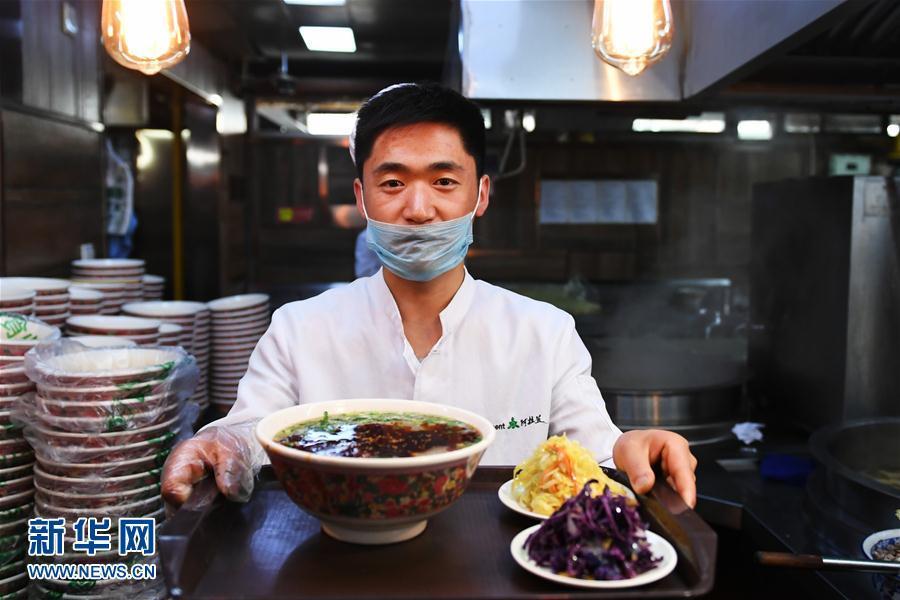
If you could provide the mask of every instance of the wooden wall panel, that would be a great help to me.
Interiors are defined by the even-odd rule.
[[[93,190],[79,189],[65,190],[40,188],[36,189],[7,189],[5,196],[4,243],[7,249],[7,275],[70,277],[70,261],[79,257],[79,245],[83,243],[93,243],[97,249],[102,248],[101,214],[97,193]]]
[[[2,235],[5,257],[3,269],[7,275],[68,276],[70,260],[78,257],[79,244],[92,242],[99,252],[103,247],[103,201],[100,135],[87,128],[11,111],[2,111],[2,163],[3,207]]]
[[[5,149],[4,176],[6,186],[18,188],[29,187],[63,188],[70,186],[98,189],[100,185],[100,135],[87,128],[13,111],[3,111],[3,128]]]
[[[62,31],[62,0],[21,0],[22,32],[22,102],[31,107],[90,122],[99,121],[99,19],[100,3],[92,0],[68,0],[77,15],[78,32],[72,35]]]
[[[80,30],[75,58],[78,88],[77,95],[78,106],[76,115],[87,121],[100,121],[101,105],[101,73],[100,60],[103,49],[100,38],[100,4],[94,0],[80,0],[78,17]]]
[[[49,58],[49,45],[42,35],[47,28],[52,19],[51,15],[55,5],[55,1],[46,2],[42,1],[33,2],[21,1],[22,33],[22,61],[23,65],[22,100],[27,106],[50,110],[50,96],[51,66]]]

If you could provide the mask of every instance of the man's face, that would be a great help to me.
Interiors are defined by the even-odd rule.
[[[451,220],[468,214],[475,208],[478,191],[478,180],[474,158],[466,152],[458,131],[450,126],[438,123],[419,123],[386,129],[376,139],[369,157],[363,166],[363,181],[355,180],[354,187],[358,209],[362,215],[363,189],[366,210],[370,219],[387,223],[412,226]],[[487,208],[490,180],[484,175],[476,216],[481,216]]]

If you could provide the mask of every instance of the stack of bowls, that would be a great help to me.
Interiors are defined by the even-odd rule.
[[[125,302],[125,284],[121,283],[107,283],[88,281],[78,281],[76,287],[82,288],[86,288],[98,291],[103,294],[103,302],[100,314],[109,315],[115,315],[119,314],[121,307]]]
[[[109,258],[105,259],[88,259],[76,260],[72,262],[72,276],[74,282],[117,283],[123,286],[123,298],[124,302],[138,301],[143,299],[143,277],[145,273],[145,262],[140,259],[130,259],[124,258],[116,259]]]
[[[29,379],[24,369],[24,354],[38,343],[52,341],[60,337],[60,329],[45,324],[36,319],[10,314],[0,315],[0,587],[4,598],[22,588],[26,583],[24,560],[26,541],[27,520],[32,516],[34,453],[23,435],[22,428],[12,421],[13,408],[21,396],[34,390],[36,386]]]
[[[70,312],[72,316],[101,314],[103,309],[104,295],[102,291],[85,287],[73,286],[69,286],[69,293]]]
[[[202,408],[209,407],[209,377],[211,353],[211,325],[210,310],[207,308],[199,312],[192,343],[193,350],[192,354],[196,357],[200,374],[197,390],[192,399]]]
[[[155,319],[167,323],[179,324],[183,329],[177,344],[196,357],[200,378],[193,400],[203,408],[209,405],[208,392],[208,375],[210,356],[210,311],[205,303],[186,301],[147,301],[125,304],[122,308],[123,314]]]
[[[82,335],[116,336],[128,339],[139,345],[148,346],[156,346],[159,342],[161,322],[157,320],[118,315],[89,315],[70,317],[66,323],[66,333],[71,336]]]
[[[217,299],[208,303],[212,314],[212,345],[213,349],[210,392],[212,404],[219,413],[228,413],[236,398],[238,383],[246,372],[250,356],[259,339],[268,327],[270,318],[269,296],[265,294],[247,294]]]
[[[158,344],[162,346],[179,346],[181,337],[183,335],[184,329],[182,326],[174,323],[163,322],[160,326],[160,336]]]
[[[149,274],[145,274],[142,279],[143,295],[143,300],[149,301],[156,300],[161,300],[163,296],[165,285],[165,278],[161,276]]]
[[[5,495],[0,491],[0,595],[4,600],[23,599],[28,598],[28,585],[29,581],[25,565],[27,545],[27,522],[33,515],[33,498],[35,493],[33,487],[29,485],[29,489]],[[26,471],[31,474],[32,464],[0,468],[0,477],[11,477],[4,484],[12,484],[21,473]]]
[[[0,278],[0,286],[4,287],[8,285],[20,289],[33,290],[36,294],[34,298],[34,315],[48,324],[56,326],[61,325],[70,314],[69,309],[69,297],[68,288],[71,284],[67,281],[62,279],[27,277]]]
[[[79,517],[110,517],[114,522],[120,517],[153,517],[160,523],[166,517],[160,492],[161,468],[180,429],[182,400],[191,391],[186,387],[196,381],[196,365],[182,350],[174,348],[115,348],[87,349],[64,340],[52,346],[44,346],[28,357],[26,368],[37,385],[37,391],[24,414],[25,434],[35,448],[36,462],[34,469],[35,513],[41,517],[65,519],[69,529]],[[66,582],[42,582],[45,587],[65,591]],[[109,562],[122,562],[122,557],[109,553]],[[109,597],[129,597],[122,588]]]
[[[34,299],[37,295],[33,290],[17,287],[10,284],[2,283],[0,286],[0,313],[9,313],[18,314],[26,316],[32,316],[34,311]]]
[[[60,336],[59,328],[48,325],[38,319],[13,313],[1,313],[0,318],[0,367],[14,367],[21,371],[23,378],[27,380],[22,370],[25,353],[40,342],[57,340]]]

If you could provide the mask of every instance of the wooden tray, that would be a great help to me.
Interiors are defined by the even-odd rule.
[[[360,546],[337,541],[320,531],[319,521],[298,508],[283,491],[269,467],[262,471],[251,501],[243,505],[223,500],[210,480],[202,482],[188,503],[160,528],[159,543],[163,575],[173,598],[207,599],[232,597],[251,598],[348,599],[353,598],[517,599],[536,598],[636,598],[695,597],[710,591],[715,577],[716,535],[665,483],[658,483],[649,495],[640,498],[651,529],[667,538],[676,548],[680,559],[674,572],[656,583],[624,590],[585,590],[556,584],[534,576],[516,565],[508,547],[515,534],[537,522],[503,507],[497,496],[498,487],[511,476],[512,467],[481,467],[464,495],[451,507],[431,519],[424,533],[411,541],[387,546]]]

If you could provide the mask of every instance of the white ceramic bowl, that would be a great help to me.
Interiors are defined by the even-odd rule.
[[[145,266],[145,261],[142,259],[116,258],[97,258],[93,259],[85,259],[73,260],[71,264],[73,268],[106,269],[116,269],[141,268]]]
[[[26,277],[7,277],[5,278],[0,278],[0,287],[5,287],[8,285],[17,288],[35,291],[38,296],[47,295],[57,295],[65,293],[70,285],[69,280],[50,278]]]
[[[74,279],[71,286],[83,288],[95,289],[104,293],[107,298],[112,297],[117,297],[123,294],[126,288],[124,283],[115,282]]]
[[[18,316],[0,315],[0,355],[10,357],[16,357],[24,355],[29,349],[42,342],[49,342],[57,339],[61,336],[59,328],[43,323],[39,321]]]
[[[70,300],[70,302],[74,302],[78,301],[85,302],[102,302],[104,296],[103,292],[97,289],[93,289],[88,287],[83,287],[75,285],[71,285],[68,289]]]
[[[157,379],[142,382],[138,384],[128,385],[103,385],[97,386],[75,385],[65,385],[55,386],[40,384],[39,389],[40,395],[48,399],[80,401],[103,400],[111,400],[144,397],[151,395],[157,395],[171,392],[166,384],[165,380]]]
[[[11,384],[24,383],[29,381],[28,377],[24,370],[24,360],[20,364],[8,364],[0,363],[0,385],[7,385]]]
[[[36,296],[35,299],[36,308],[41,309],[48,309],[52,306],[68,306],[70,296],[67,292],[62,294],[40,296]]]
[[[873,547],[881,541],[895,538],[900,539],[900,529],[889,529],[876,532],[868,536],[862,543],[862,548],[865,555],[871,560],[876,560],[872,554]]]
[[[215,326],[242,323],[246,323],[270,318],[270,312],[267,306],[249,311],[242,311],[238,313],[223,312],[217,313],[211,313],[214,315],[210,322],[211,326]]]
[[[69,311],[69,306],[68,302],[63,304],[47,305],[35,304],[34,314],[39,318],[43,316],[54,316],[63,314]]]
[[[37,293],[33,290],[20,287],[10,284],[3,283],[0,287],[0,309],[8,307],[27,305],[33,303]]]
[[[16,397],[34,390],[35,386],[33,382],[26,381],[20,383],[0,384],[0,396],[11,397],[15,396]]]
[[[252,323],[226,326],[214,326],[213,331],[214,338],[218,338],[235,336],[244,337],[260,336],[265,333],[269,326],[269,319],[264,319]]]
[[[200,302],[182,301],[164,301],[146,301],[127,303],[122,306],[122,310],[130,314],[156,318],[181,318],[192,322],[195,316],[206,309],[206,304]]]
[[[67,321],[67,326],[70,330],[88,334],[99,333],[107,333],[129,337],[144,335],[158,334],[161,322],[155,319],[150,319],[118,315],[110,316],[95,315],[93,316],[82,316],[70,317]]]
[[[138,488],[155,483],[159,484],[160,476],[160,469],[153,469],[140,473],[114,477],[92,478],[87,479],[75,477],[66,477],[45,472],[39,466],[35,466],[34,471],[35,484],[47,490],[69,491],[85,493],[95,493],[99,491],[105,491],[126,490]]]
[[[269,300],[269,295],[258,293],[256,294],[245,294],[219,298],[208,303],[209,308],[212,312],[217,313],[243,311],[260,307],[268,304]]]
[[[173,349],[153,348],[115,348],[111,349],[93,349],[82,352],[74,352],[53,357],[41,363],[38,367],[47,378],[57,381],[61,385],[75,384],[80,387],[98,386],[155,379],[168,373],[174,364],[183,358],[182,354]]]
[[[184,327],[178,324],[174,323],[163,322],[160,326],[159,331],[160,335],[169,336],[173,336],[177,337],[182,335],[185,331]]]

